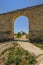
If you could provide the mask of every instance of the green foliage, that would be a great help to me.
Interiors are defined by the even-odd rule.
[[[18,46],[18,44],[14,42],[13,44],[14,46],[10,48],[3,51],[2,54],[4,54],[7,50],[9,52],[7,58],[7,60],[6,60],[4,65],[12,65],[10,64],[19,65],[35,65],[36,63],[35,56],[27,51],[28,50],[25,50]]]
[[[5,65],[12,65],[10,64],[14,63],[14,55],[12,51],[10,51],[8,55],[8,58],[6,62],[5,61]]]
[[[26,35],[26,33],[22,31],[22,34],[25,35]]]
[[[16,48],[12,51],[11,49],[9,52],[7,62],[6,60],[5,65],[12,65],[10,64],[19,65],[35,65],[36,61],[34,55],[30,54],[28,51],[24,50],[21,48],[18,47]]]
[[[22,53],[21,49],[17,48],[16,51],[16,55],[21,55]]]
[[[22,35],[20,32],[18,32],[16,38],[20,38]]]
[[[22,59],[23,58],[18,55],[16,55],[15,58],[14,63],[15,61],[15,65],[19,65],[22,60]]]
[[[35,58],[34,57],[30,55],[28,58],[29,62],[28,65],[35,65],[36,61],[35,63]]]

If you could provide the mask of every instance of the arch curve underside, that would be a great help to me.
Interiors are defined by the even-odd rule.
[[[6,40],[4,39],[9,40],[7,39],[11,40],[14,40],[14,21],[15,21],[17,17],[22,16],[26,16],[29,20],[29,40],[32,41],[43,41],[43,3],[42,5],[32,6],[34,7],[29,7],[22,9],[10,12],[6,13],[0,14],[0,40],[4,40],[2,39]]]

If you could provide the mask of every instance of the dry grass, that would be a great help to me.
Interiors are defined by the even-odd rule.
[[[34,43],[34,45],[35,45],[43,50],[43,43]]]

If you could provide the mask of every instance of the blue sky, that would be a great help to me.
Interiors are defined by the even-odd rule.
[[[13,11],[13,10],[22,9],[22,8],[30,7],[30,6],[35,6],[35,5],[43,4],[43,0],[0,0],[0,13],[5,13],[5,12]],[[19,19],[18,18],[14,21],[17,22],[17,25],[15,23],[16,26],[15,28],[18,26],[18,29],[17,30],[19,30],[20,27],[19,26],[18,22],[20,20],[20,23],[21,25],[24,24],[25,29],[27,33],[28,26],[26,25],[26,23],[23,22],[21,22],[21,19],[26,22],[26,19],[24,17],[21,17]],[[15,30],[17,32],[16,29]],[[21,24],[21,23],[23,23]],[[22,30],[22,28],[21,29]],[[25,19],[25,20],[24,19]],[[29,20],[28,20],[29,21]]]
[[[32,6],[40,4],[43,4],[43,0],[0,0],[0,13],[6,12],[14,10],[23,8]]]
[[[17,18],[14,22],[14,33],[23,32],[21,31],[28,33],[29,29],[28,31],[29,26],[28,28],[29,24],[28,22],[29,22],[28,18],[24,16],[21,16]]]

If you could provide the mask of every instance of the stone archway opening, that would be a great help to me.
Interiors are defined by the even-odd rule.
[[[25,36],[27,40],[28,37],[29,39],[29,22],[28,17],[24,16],[19,16],[19,18],[18,16],[14,22],[14,40],[16,37],[19,38]]]

